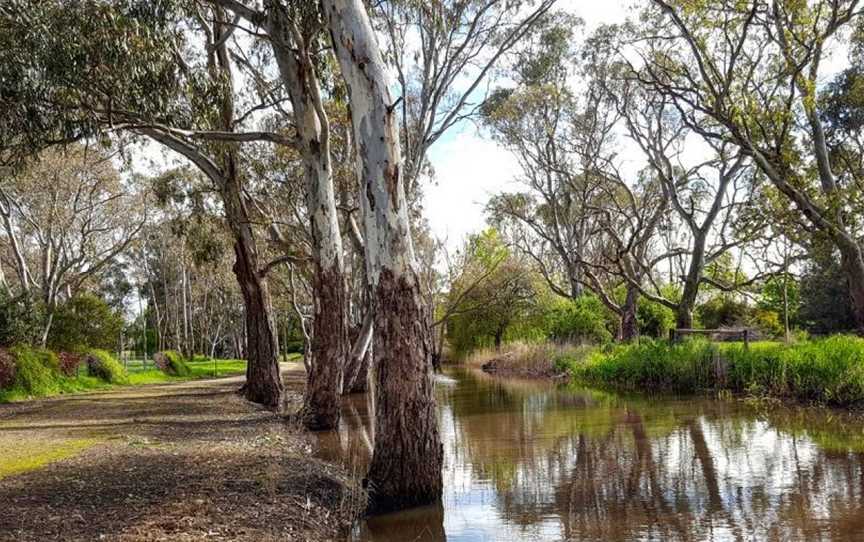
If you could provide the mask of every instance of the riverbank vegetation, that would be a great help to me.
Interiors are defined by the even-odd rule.
[[[570,374],[578,381],[596,385],[651,392],[688,393],[723,391],[758,396],[771,396],[847,407],[864,405],[864,339],[850,336],[836,336],[787,344],[772,342],[758,342],[748,347],[741,343],[711,343],[704,340],[692,339],[674,344],[664,341],[645,340],[637,344],[616,346],[607,351],[595,351],[585,359],[568,363]]]

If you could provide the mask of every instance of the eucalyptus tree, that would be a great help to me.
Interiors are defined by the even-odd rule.
[[[125,186],[112,162],[112,156],[100,149],[76,144],[62,150],[44,151],[26,167],[0,179],[0,215],[6,240],[11,249],[20,293],[25,296],[37,295],[44,308],[44,319],[41,340],[44,346],[50,332],[54,315],[60,303],[73,297],[89,279],[105,271],[135,241],[147,218],[144,191]]]
[[[482,120],[494,138],[517,157],[520,167],[519,180],[527,189],[519,192],[498,194],[487,204],[487,212],[495,222],[514,222],[518,247],[533,260],[553,291],[562,297],[576,298],[582,295],[585,283],[582,260],[586,257],[587,242],[594,213],[591,206],[603,181],[582,157],[591,160],[592,151],[598,151],[609,135],[611,124],[593,104],[579,98],[580,91],[570,87],[575,74],[577,53],[576,34],[582,22],[569,14],[557,13],[544,18],[515,50],[509,72],[516,85],[511,88],[498,89],[484,105]]]
[[[860,218],[848,202],[857,199],[857,177],[844,169],[825,134],[824,104],[817,96],[829,54],[859,22],[862,12],[859,0],[819,0],[811,2],[796,2],[783,0],[723,1],[707,3],[678,0],[652,0],[632,49],[643,66],[637,71],[640,81],[652,91],[666,96],[692,128],[714,141],[735,143],[755,164],[761,172],[808,222],[834,245],[841,258],[859,328],[864,330],[864,251],[860,242]]]
[[[447,0],[432,2],[413,0],[388,0],[376,3],[371,19],[384,38],[382,45],[385,61],[394,69],[396,90],[399,96],[401,147],[403,153],[407,194],[412,194],[419,189],[418,182],[423,173],[430,171],[426,159],[428,151],[444,134],[477,115],[499,68],[506,58],[547,15],[555,4],[555,0],[531,0],[515,2],[496,0]]]
[[[322,5],[341,72],[349,91],[354,140],[358,157],[357,171],[364,222],[366,264],[374,317],[375,417],[375,447],[368,477],[371,494],[370,511],[383,511],[433,502],[441,497],[443,453],[434,401],[427,314],[423,308],[406,197],[404,171],[395,101],[392,96],[386,64],[364,5],[360,0],[325,0]]]
[[[636,257],[636,266],[618,266],[631,285],[638,286],[645,297],[671,308],[676,314],[676,325],[680,328],[692,328],[693,312],[701,286],[706,283],[725,290],[736,290],[747,285],[738,279],[729,284],[712,280],[705,272],[709,265],[751,240],[761,229],[761,222],[744,220],[754,216],[746,211],[751,205],[755,182],[753,169],[746,156],[732,145],[702,138],[698,131],[691,130],[668,100],[632,88],[623,92],[617,103],[631,140],[635,142],[647,161],[651,176],[656,177],[665,200],[681,227],[678,232],[675,221],[666,221],[667,231],[674,235],[662,253],[629,254]],[[655,267],[664,259],[669,260],[670,269],[676,259],[681,262],[680,277],[672,276],[670,282],[682,284],[680,294],[673,297],[666,295],[653,274]],[[643,271],[638,277],[633,272],[636,268]]]
[[[260,261],[248,199],[244,193],[244,170],[239,158],[238,143],[251,141],[286,142],[286,138],[272,131],[241,131],[249,113],[236,114],[228,41],[235,27],[215,11],[209,19],[191,15],[170,1],[154,2],[120,0],[82,3],[22,1],[2,12],[2,22],[14,47],[3,51],[5,68],[16,78],[8,94],[10,103],[29,123],[5,119],[0,124],[4,139],[4,156],[15,158],[40,145],[88,137],[102,137],[117,129],[149,137],[186,158],[206,176],[221,195],[223,210],[235,241],[234,271],[244,295],[249,364],[244,396],[253,401],[272,406],[280,403],[282,387],[276,357],[272,321],[267,308],[267,285],[262,271],[271,268]],[[71,43],[62,37],[72,28],[80,38]],[[202,38],[204,47],[191,46],[186,40]],[[250,104],[250,110],[259,110],[260,104]],[[33,33],[34,24],[43,30]]]

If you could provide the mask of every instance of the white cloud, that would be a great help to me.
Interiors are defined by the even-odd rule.
[[[489,139],[484,139],[472,128],[468,128],[436,144],[430,151],[430,159],[436,170],[435,183],[426,187],[424,203],[427,217],[433,232],[437,237],[448,240],[448,247],[455,249],[466,234],[482,229],[485,221],[483,209],[491,194],[514,187],[513,179],[518,175],[519,167],[514,156]]]

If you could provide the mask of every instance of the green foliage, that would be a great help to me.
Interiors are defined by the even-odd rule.
[[[519,338],[536,338],[536,300],[538,296],[538,280],[526,264],[511,254],[494,229],[488,229],[470,238],[464,250],[465,265],[460,277],[454,282],[446,302],[447,310],[452,310],[454,314],[447,322],[447,335],[454,353],[459,357],[477,348]]]
[[[666,390],[684,392],[690,392],[710,387],[710,379],[707,371],[716,347],[703,340],[689,340],[673,345],[661,340],[643,340],[635,344],[618,346],[608,353],[596,352],[589,357],[584,364],[577,364],[570,370],[575,376],[590,382],[626,388],[652,390]]]
[[[641,298],[637,308],[637,321],[640,335],[657,338],[663,338],[668,336],[669,330],[675,326],[675,314],[671,309],[659,303]]]
[[[171,12],[175,7],[172,0],[127,0],[66,2],[57,0],[24,1],[3,4],[0,10],[0,79],[3,83],[4,114],[0,118],[0,139],[10,152],[6,158],[29,155],[48,141],[66,141],[96,135],[101,124],[112,122],[101,112],[114,110],[135,111],[150,117],[161,117],[166,124],[183,111],[180,103],[173,107],[171,96],[177,89],[177,63],[171,41],[182,47],[182,40]]]
[[[802,327],[815,334],[833,333],[853,330],[856,326],[846,277],[840,265],[840,259],[836,252],[825,246],[818,246],[810,252],[810,257],[800,280],[800,293],[801,305],[798,312],[798,319]]]
[[[157,353],[154,357],[154,361],[161,371],[168,375],[173,376],[185,377],[190,376],[191,370],[188,364],[188,360],[179,352],[171,350],[167,350]]]
[[[50,395],[59,392],[59,361],[56,355],[49,351],[24,345],[17,345],[9,350],[14,357],[16,370],[14,387],[18,388],[30,395],[35,396]]]
[[[769,278],[764,285],[757,306],[761,309],[772,311],[782,316],[784,309],[784,286],[786,292],[790,321],[796,322],[801,301],[799,284],[795,277],[788,275],[780,275]]]
[[[49,336],[48,344],[53,349],[70,351],[79,350],[89,347],[103,349],[109,349],[116,344],[124,324],[121,314],[111,309],[105,301],[98,297],[88,294],[82,294],[74,297],[57,309]]]
[[[36,342],[40,335],[43,318],[42,306],[28,297],[13,298],[12,294],[6,288],[0,287],[0,346],[9,346],[19,343],[31,344]]]
[[[721,294],[710,298],[707,301],[696,307],[696,315],[705,329],[719,329],[727,327],[742,326],[747,320],[749,316],[750,310],[748,306],[745,302],[735,299],[731,296],[725,294]]]
[[[107,351],[98,349],[91,349],[86,353],[88,374],[111,384],[125,384],[129,382],[128,376],[125,369],[122,364]]]
[[[595,295],[586,294],[574,300],[561,299],[552,306],[549,315],[549,338],[559,341],[599,344],[611,341],[613,337],[609,330],[610,324],[615,326],[615,318]]]
[[[650,391],[671,391],[687,393],[712,389],[726,389],[734,392],[789,397],[835,405],[849,406],[864,402],[864,339],[841,335],[819,340],[790,344],[763,342],[752,344],[748,350],[741,343],[715,344],[695,339],[672,345],[664,341],[643,341],[639,344],[618,346],[608,353],[595,352],[584,362],[571,365],[572,375],[589,383]]]

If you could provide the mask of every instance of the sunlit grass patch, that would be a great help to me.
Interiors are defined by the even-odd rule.
[[[29,440],[16,440],[13,445],[0,447],[0,479],[6,477],[38,469],[50,463],[73,457],[85,450],[99,443],[99,439],[70,439],[55,441]]]

